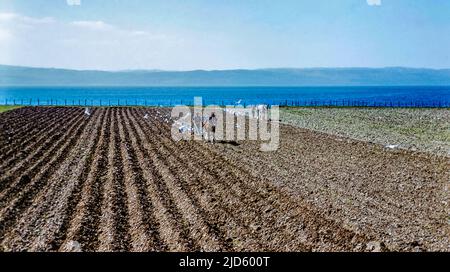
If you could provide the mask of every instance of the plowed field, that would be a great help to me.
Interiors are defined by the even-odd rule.
[[[285,126],[281,130],[282,145],[279,151],[265,154],[258,152],[257,143],[243,142],[235,145],[188,141],[174,142],[171,137],[170,109],[120,108],[94,108],[88,117],[80,108],[33,108],[29,107],[0,114],[0,251],[253,251],[309,251],[438,250],[449,250],[447,206],[443,204],[447,198],[448,158],[436,158],[404,151],[393,153],[374,145],[346,140]],[[386,180],[388,187],[370,185]],[[342,154],[341,159],[332,158],[333,154]]]

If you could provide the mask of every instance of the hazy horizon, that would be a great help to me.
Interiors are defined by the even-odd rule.
[[[331,69],[329,70],[362,69],[372,69],[376,70],[383,69],[402,69],[425,70],[450,70],[450,67],[439,68],[421,67],[392,66],[378,67],[357,67],[353,66],[345,67],[269,67],[251,68],[239,67],[231,69],[199,69],[177,70],[171,70],[152,68],[141,69],[135,68],[137,69],[129,68],[131,69],[113,70],[91,69],[82,69],[58,67],[31,66],[17,65],[12,65],[0,63],[0,66],[6,66],[22,68],[39,69],[69,70],[75,71],[86,72],[92,71],[97,72],[137,72],[141,71],[150,72],[188,72],[201,71],[210,72],[233,71],[240,71],[238,70],[247,71],[270,70],[324,70]]]

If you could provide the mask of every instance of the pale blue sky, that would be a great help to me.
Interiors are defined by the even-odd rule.
[[[374,67],[399,66],[441,68],[450,68],[450,0],[382,0],[380,5],[369,5],[367,1],[377,2],[381,0],[185,0],[81,0],[81,6],[69,6],[66,0],[0,0],[0,63],[30,66],[112,70],[131,69],[154,69],[177,70],[285,67]]]

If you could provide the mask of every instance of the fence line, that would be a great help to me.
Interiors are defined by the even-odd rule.
[[[89,99],[50,99],[7,99],[0,101],[0,105],[29,106],[80,106],[84,107],[103,106],[156,106],[171,107],[179,105],[193,106],[193,103],[186,100],[167,100],[161,101],[132,99],[134,100],[106,99],[95,100]],[[281,100],[264,101],[262,100],[257,103],[252,104],[264,104],[270,106],[275,105],[297,107],[387,107],[396,108],[400,107],[419,108],[450,108],[450,101],[375,101],[353,100]],[[217,105],[221,106],[230,105],[236,105],[234,101],[224,100],[217,101],[205,99],[203,105]],[[239,105],[246,106],[251,104],[244,102]]]

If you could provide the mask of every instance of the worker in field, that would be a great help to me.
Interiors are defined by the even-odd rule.
[[[215,143],[215,138],[217,123],[217,118],[215,114],[216,113],[212,113],[210,117],[208,119],[203,126],[206,132],[207,139],[209,142],[212,137],[212,143]]]

